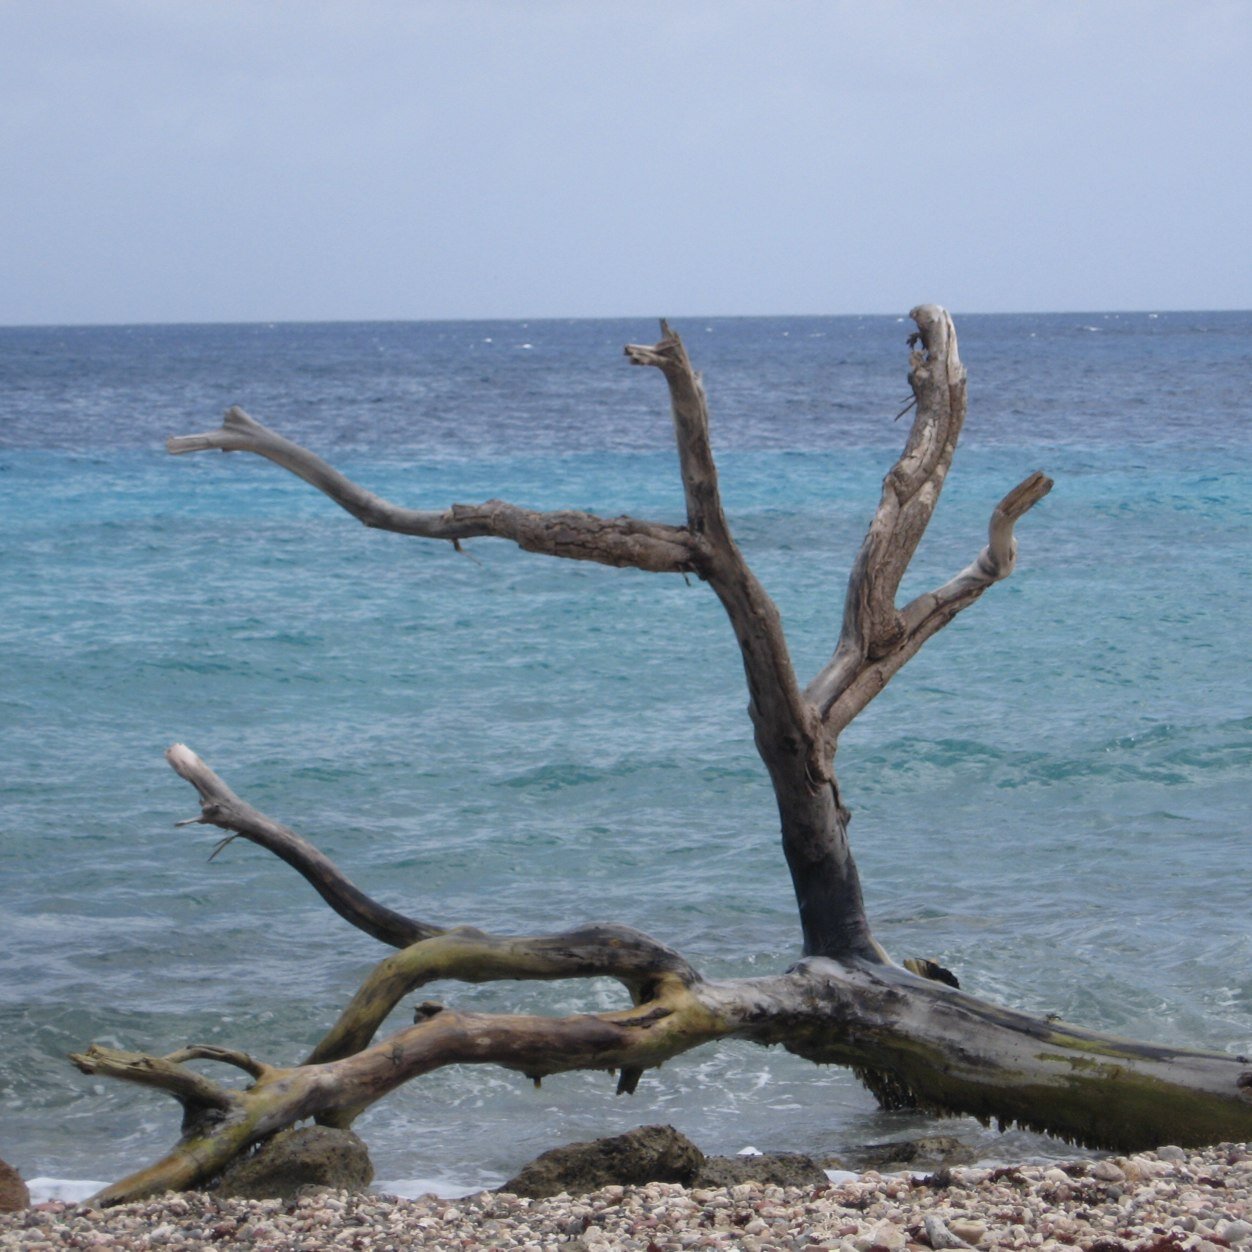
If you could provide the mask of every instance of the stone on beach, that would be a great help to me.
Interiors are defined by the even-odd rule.
[[[705,1158],[692,1183],[694,1187],[710,1188],[732,1186],[739,1183],[764,1183],[788,1187],[823,1187],[828,1185],[828,1179],[824,1169],[809,1156],[798,1153],[760,1153],[747,1156],[710,1156]]]
[[[499,1190],[534,1199],[561,1194],[580,1195],[611,1185],[642,1185],[653,1182],[671,1182],[697,1188],[719,1188],[744,1183],[767,1183],[780,1186],[806,1187],[827,1186],[826,1172],[811,1158],[797,1153],[706,1157],[692,1141],[672,1127],[655,1125],[638,1128],[619,1136],[565,1145],[544,1153],[526,1166]]]
[[[795,1252],[823,1248],[847,1252],[917,1252],[961,1243],[981,1249],[1104,1252],[1252,1252],[1252,1153],[1245,1144],[1227,1144],[1166,1159],[1152,1152],[1111,1159],[1124,1181],[1103,1181],[1090,1160],[944,1170],[943,1178],[869,1172],[834,1186],[797,1188],[746,1182],[723,1188],[683,1187],[673,1183],[607,1186],[589,1194],[532,1200],[508,1193],[484,1192],[451,1201],[428,1195],[412,1201],[362,1192],[305,1191],[292,1200],[246,1201],[202,1193],[170,1195],[101,1211],[55,1203],[0,1217],[0,1249],[24,1252],[93,1247],[129,1252],[159,1247],[168,1252],[240,1246],[282,1252],[341,1247],[363,1252],[505,1248],[528,1252],[590,1249],[668,1252],[689,1248],[721,1248],[755,1252]]]
[[[28,1188],[18,1172],[0,1158],[0,1212],[10,1212],[19,1211],[28,1207],[31,1202]]]
[[[545,1152],[527,1165],[499,1190],[522,1196],[541,1198],[563,1193],[582,1194],[613,1184],[638,1185],[654,1182],[691,1183],[704,1161],[703,1153],[692,1141],[671,1126],[643,1126],[619,1136],[565,1145]]]
[[[221,1197],[256,1199],[276,1198],[291,1199],[303,1186],[319,1186],[348,1191],[364,1190],[372,1181],[374,1171],[364,1142],[351,1131],[318,1126],[284,1130],[266,1142],[250,1156],[234,1161],[223,1174],[214,1190]]]

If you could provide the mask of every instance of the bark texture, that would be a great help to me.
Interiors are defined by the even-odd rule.
[[[166,756],[200,796],[202,824],[257,844],[291,865],[348,923],[397,950],[377,965],[302,1064],[278,1068],[229,1049],[195,1045],[161,1058],[94,1046],[72,1058],[80,1069],[165,1090],[184,1107],[183,1136],[162,1159],[100,1192],[104,1204],[204,1183],[257,1142],[307,1117],[340,1128],[399,1085],[447,1064],[494,1064],[540,1079],[572,1068],[614,1071],[619,1092],[632,1092],[644,1070],[703,1043],[733,1036],[853,1069],[883,1103],[1012,1122],[1095,1146],[1132,1150],[1168,1141],[1186,1145],[1252,1138],[1252,1066],[1242,1057],[1133,1042],[988,1004],[960,991],[949,974],[924,960],[895,965],[872,937],[833,764],[839,734],[926,641],[1015,567],[1015,524],[1053,485],[1041,472],[1028,475],[993,508],[986,544],[969,565],[940,586],[899,606],[898,588],[939,499],[966,415],[966,378],[952,321],[938,305],[915,308],[909,376],[917,410],[903,452],[884,479],[881,498],[849,577],[839,633],[829,661],[802,687],[792,665],[778,610],[743,558],[725,518],[710,441],[707,398],[680,339],[664,322],[658,343],[625,348],[631,363],[660,370],[668,390],[686,506],[685,525],[571,512],[532,512],[498,501],[426,511],[402,508],[375,497],[312,454],[233,408],[218,431],[170,439],[172,454],[218,449],[263,455],[309,482],[368,526],[453,542],[490,535],[548,555],[699,576],[724,606],[741,652],[755,741],[777,797],[782,845],[797,899],[803,958],[772,978],[708,981],[681,955],[628,926],[595,924],[544,936],[503,936],[406,917],[373,901],[306,839],[242,801],[191,749],[175,744]],[[378,1043],[374,1035],[396,1003],[431,981],[603,977],[617,978],[627,994],[620,1010],[559,1018],[462,1012],[431,1000],[418,1004],[413,1025]],[[212,1060],[246,1071],[252,1082],[243,1089],[226,1087],[187,1067],[189,1060]]]

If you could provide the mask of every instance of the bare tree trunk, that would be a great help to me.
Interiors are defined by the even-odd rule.
[[[1052,486],[1043,474],[1028,475],[992,511],[987,543],[972,563],[945,584],[897,608],[898,587],[937,503],[966,415],[965,378],[952,323],[944,309],[916,308],[910,375],[917,411],[904,451],[884,480],[882,496],[849,579],[840,633],[829,662],[802,689],[794,672],[777,609],[741,556],[722,510],[704,392],[680,341],[663,322],[660,343],[626,348],[631,362],[660,369],[669,388],[687,513],[686,526],[568,512],[536,513],[497,501],[434,512],[397,508],[365,491],[310,453],[232,408],[219,431],[169,440],[171,453],[216,449],[259,453],[301,476],[369,526],[435,539],[506,538],[531,551],[647,570],[693,573],[709,584],[727,612],[742,654],[755,740],[777,796],[783,850],[797,898],[804,959],[773,978],[707,981],[680,955],[629,927],[598,924],[547,936],[498,936],[411,919],[375,903],[310,843],[240,800],[190,749],[175,744],[168,761],[200,793],[202,822],[267,848],[301,873],[341,917],[397,951],[380,962],[312,1053],[298,1067],[276,1068],[232,1050],[196,1045],[159,1058],[93,1046],[72,1059],[82,1069],[166,1090],[184,1106],[183,1135],[163,1159],[102,1191],[97,1201],[112,1203],[206,1182],[252,1144],[305,1117],[341,1127],[397,1086],[446,1064],[496,1064],[537,1079],[571,1069],[615,1070],[619,1091],[632,1092],[644,1070],[703,1043],[731,1036],[784,1047],[813,1061],[850,1066],[884,1104],[1012,1122],[1087,1144],[1129,1150],[1170,1141],[1186,1145],[1252,1138],[1252,1067],[1245,1057],[1136,1043],[987,1004],[948,984],[929,962],[892,963],[870,930],[833,765],[838,735],[930,637],[1015,567],[1014,525]],[[619,1010],[561,1018],[465,1013],[428,1001],[418,1006],[414,1025],[376,1044],[374,1034],[399,1000],[432,980],[550,979],[616,977],[631,1002]],[[186,1067],[186,1061],[208,1059],[246,1070],[253,1082],[244,1090],[227,1089]]]

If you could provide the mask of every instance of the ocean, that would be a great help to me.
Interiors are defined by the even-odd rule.
[[[250,802],[310,838],[382,902],[433,922],[533,934],[604,919],[640,926],[715,977],[783,970],[798,954],[799,933],[771,795],[753,748],[738,649],[713,594],[697,581],[546,559],[489,539],[451,546],[367,531],[307,485],[254,456],[166,455],[164,438],[213,428],[234,403],[398,504],[431,508],[491,498],[680,522],[683,508],[662,378],[623,359],[622,344],[657,339],[656,323],[639,320],[0,329],[0,1154],[31,1179],[113,1179],[159,1156],[178,1136],[172,1100],[79,1074],[65,1055],[92,1042],[158,1053],[201,1041],[292,1064],[319,1038],[384,949],[334,916],[286,865],[239,839],[209,864],[215,831],[173,824],[198,812],[194,794],[161,759],[170,742],[186,741]],[[1019,569],[925,647],[841,738],[839,774],[875,934],[893,955],[938,958],[976,995],[1153,1041],[1252,1052],[1252,888],[1248,804],[1252,767],[1252,403],[1252,313],[956,316],[971,397],[965,439],[903,594],[940,583],[977,554],[993,504],[1032,469],[1052,475],[1056,488],[1019,526]],[[678,319],[708,389],[727,514],[749,560],[779,604],[803,681],[834,648],[847,573],[905,430],[907,322],[893,317]],[[551,1077],[539,1088],[501,1069],[460,1066],[412,1082],[357,1123],[388,1186],[458,1192],[497,1184],[544,1148],[656,1121],[674,1124],[708,1151],[795,1150],[835,1157],[854,1145],[947,1128],[918,1115],[881,1112],[848,1073],[733,1041],[699,1050],[646,1074],[634,1097],[618,1097],[603,1073]],[[429,986],[420,993],[461,1007],[560,1013],[621,1003],[614,982]],[[960,1123],[989,1156],[1057,1154],[1062,1144]]]

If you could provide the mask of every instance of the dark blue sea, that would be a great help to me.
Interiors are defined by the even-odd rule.
[[[680,521],[683,509],[662,378],[626,363],[621,345],[658,337],[648,321],[7,328],[0,337],[0,1154],[30,1177],[110,1180],[161,1154],[178,1135],[173,1101],[78,1074],[65,1055],[91,1042],[164,1053],[190,1041],[238,1046],[271,1063],[293,1063],[320,1037],[383,949],[336,918],[287,866],[239,840],[208,864],[214,831],[173,825],[199,808],[161,753],[184,740],[254,804],[313,840],[384,903],[440,923],[541,933],[596,918],[639,925],[718,977],[783,969],[798,953],[798,929],[770,793],[753,748],[737,647],[713,595],[698,582],[541,558],[490,540],[452,547],[367,531],[302,482],[251,456],[167,456],[164,438],[213,428],[234,403],[396,502],[426,509],[489,498]],[[1252,405],[1252,313],[957,316],[971,393],[966,436],[904,594],[941,582],[974,557],[1000,495],[1035,468],[1055,477],[1055,491],[1019,525],[1019,570],[930,643],[843,737],[838,764],[874,928],[892,954],[937,957],[975,994],[1136,1037],[1252,1052]],[[846,575],[906,427],[906,324],[901,318],[689,319],[680,326],[710,394],[727,510],[744,551],[780,605],[802,680],[826,660],[836,640]],[[541,1149],[650,1122],[671,1122],[710,1151],[790,1149],[835,1156],[849,1146],[935,1128],[924,1117],[882,1113],[848,1073],[730,1042],[673,1061],[622,1098],[603,1074],[528,1081],[493,1068],[454,1068],[417,1080],[359,1123],[385,1184],[465,1190],[496,1184]],[[616,983],[426,987],[422,993],[460,1006],[559,1013],[620,1003]],[[1041,1138],[960,1124],[991,1157],[1062,1151]]]

